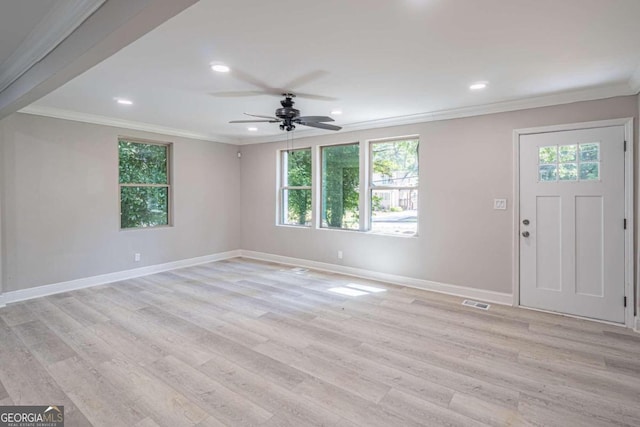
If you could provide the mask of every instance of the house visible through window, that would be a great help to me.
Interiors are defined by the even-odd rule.
[[[169,162],[170,152],[170,144],[140,142],[123,139],[119,139],[118,143],[119,153],[120,219],[122,229],[140,228],[161,226],[170,224],[170,199],[171,195]]]
[[[419,141],[417,136],[371,141],[365,146],[358,142],[280,151],[279,202],[279,224],[311,227],[312,223],[320,228],[329,229],[367,231],[384,234],[413,236],[417,234],[419,165],[418,161]],[[317,199],[312,193],[312,165],[319,165],[319,176],[321,185]],[[369,148],[368,154],[362,151],[360,146]]]
[[[305,149],[287,150],[281,152],[281,173],[282,171],[280,192],[281,202],[281,216],[280,223],[287,225],[311,226],[312,198],[312,171],[311,148]]]
[[[321,148],[322,174],[322,194],[321,227],[360,230],[359,204],[360,168],[359,143],[327,146]]]
[[[408,139],[406,140],[382,141],[372,141],[370,147],[370,197],[371,231],[379,233],[414,235],[417,231],[418,197],[418,149],[419,143],[417,139]]]

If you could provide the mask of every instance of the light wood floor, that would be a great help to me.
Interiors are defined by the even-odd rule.
[[[240,259],[235,259],[15,304],[0,310],[0,404],[64,404],[68,426],[227,426],[259,425],[392,426],[485,425],[590,426],[621,425],[640,426],[640,335],[622,328],[519,309],[493,305],[488,312],[461,306],[459,298],[313,271],[297,272],[288,267]],[[327,290],[350,282],[385,288],[383,292],[354,297],[338,295]]]

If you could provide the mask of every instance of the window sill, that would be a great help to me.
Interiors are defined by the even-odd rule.
[[[276,227],[290,228],[293,229],[300,229],[309,230],[313,228],[310,226],[299,225],[289,224],[276,224]]]
[[[381,236],[388,237],[410,238],[414,238],[419,237],[418,233],[413,234],[409,235],[405,234],[390,234],[377,232],[369,230],[363,231],[364,230],[346,229],[335,228],[321,227],[317,227],[316,230],[326,231],[341,232],[353,232],[365,235]]]
[[[147,227],[127,228],[120,228],[119,231],[124,232],[133,231],[148,230],[165,229],[169,229],[175,227],[172,225],[161,225],[157,226]]]

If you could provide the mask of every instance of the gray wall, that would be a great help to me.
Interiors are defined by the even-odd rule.
[[[21,114],[14,114],[0,121],[1,148],[2,234],[4,292],[9,291],[228,251],[240,248],[240,219],[238,214],[240,199],[240,163],[235,146],[159,135],[136,131]],[[118,135],[173,142],[173,188],[174,226],[167,228],[119,231],[118,151],[117,140]],[[141,262],[134,262],[134,252],[141,252]]]
[[[638,100],[635,95],[610,99],[443,121],[295,139],[295,146],[300,147],[416,134],[420,136],[419,236],[411,238],[376,235],[356,232],[308,229],[276,226],[276,150],[286,148],[286,142],[242,146],[242,234],[241,245],[243,249],[336,264],[451,284],[508,293],[512,291],[513,188],[514,154],[512,133],[513,129],[607,119],[638,116]],[[493,210],[493,198],[508,198],[508,211]],[[337,250],[344,252],[343,260],[337,260]]]

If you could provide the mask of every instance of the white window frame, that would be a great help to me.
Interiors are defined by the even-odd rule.
[[[366,215],[366,207],[363,203],[364,198],[363,191],[366,175],[364,167],[365,163],[364,152],[361,141],[354,141],[352,142],[343,142],[331,144],[318,145],[317,150],[318,176],[319,188],[317,200],[317,218],[316,228],[323,230],[344,231],[351,232],[366,231],[362,215]],[[323,149],[326,148],[341,146],[347,146],[354,145],[358,147],[359,159],[359,225],[358,229],[331,227],[323,226],[323,178]]]
[[[291,227],[311,228],[314,223],[314,201],[313,192],[314,170],[313,151],[311,147],[300,147],[298,148],[278,150],[278,162],[279,166],[278,177],[278,198],[277,221],[277,225]],[[311,220],[309,225],[301,224],[290,224],[285,221],[285,217],[288,212],[286,205],[287,199],[285,195],[287,190],[309,190],[311,194]],[[288,181],[288,163],[286,157],[290,152],[307,150],[310,152],[311,170],[310,179],[311,177],[311,186],[293,186],[285,185]]]
[[[417,212],[416,232],[410,235],[400,234],[383,233],[372,231],[372,189],[398,189],[415,190],[418,194],[418,204],[420,203],[419,184],[415,186],[372,186],[373,171],[372,158],[373,144],[379,143],[412,140],[417,140],[420,145],[420,136],[416,134],[404,136],[397,136],[386,138],[367,140],[363,143],[362,141],[345,142],[317,145],[312,152],[312,156],[314,168],[313,181],[319,190],[313,191],[314,195],[312,202],[312,213],[314,229],[332,231],[364,232],[384,236],[409,238],[418,236],[419,219],[419,207]],[[323,206],[323,186],[322,177],[323,173],[322,156],[324,148],[346,145],[357,145],[359,150],[359,225],[358,229],[326,227],[322,224]],[[419,165],[420,154],[418,148],[418,163]]]
[[[366,211],[367,229],[373,234],[377,234],[389,236],[410,237],[418,236],[419,216],[420,212],[419,205],[416,209],[416,232],[410,235],[382,233],[376,232],[372,230],[373,202],[372,194],[374,190],[415,190],[418,194],[418,206],[420,202],[419,185],[420,180],[418,178],[418,185],[414,186],[380,185],[373,185],[373,175],[374,171],[373,164],[373,148],[375,144],[384,143],[389,143],[413,140],[418,142],[417,162],[418,164],[418,175],[420,168],[420,157],[419,153],[420,139],[418,135],[410,135],[412,136],[390,138],[371,140],[368,141],[368,158],[366,163],[368,183],[367,187],[366,203],[367,213]]]
[[[123,136],[118,136],[117,140],[118,168],[119,169],[120,156],[119,145],[121,141],[131,143],[149,145],[157,145],[166,147],[167,153],[166,165],[167,171],[167,184],[132,183],[120,183],[120,176],[118,172],[118,209],[119,227],[120,231],[126,231],[165,228],[173,226],[173,215],[172,172],[172,156],[173,144],[170,142],[163,142]],[[167,188],[167,224],[162,224],[144,227],[122,227],[122,187],[152,187]]]

